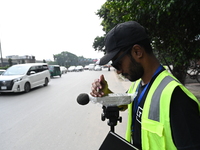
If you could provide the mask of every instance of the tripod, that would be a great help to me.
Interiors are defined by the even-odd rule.
[[[101,116],[102,121],[105,121],[105,119],[109,119],[107,123],[110,127],[110,131],[104,141],[99,149],[100,150],[117,150],[121,149],[132,150],[139,150],[130,143],[128,142],[120,136],[118,134],[114,133],[114,128],[117,124],[118,120],[120,122],[122,122],[122,117],[119,116],[119,111],[120,109],[116,106],[106,106],[108,107],[102,106],[103,112]],[[114,143],[116,144],[113,144]]]
[[[110,127],[110,131],[114,132],[114,128],[117,124],[118,120],[121,124],[122,120],[122,117],[119,116],[119,108],[116,106],[103,106],[102,109],[103,109],[103,113],[101,115],[101,120],[104,121],[106,120],[104,119],[109,119],[107,123]]]

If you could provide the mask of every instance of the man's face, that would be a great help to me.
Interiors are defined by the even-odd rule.
[[[118,74],[120,74],[120,73],[126,78],[131,81],[135,81],[139,79],[143,76],[144,72],[144,70],[141,64],[136,61],[135,60],[131,54],[129,50],[130,50],[130,48],[126,50],[121,52],[116,56],[114,57],[112,61],[114,63],[110,64],[116,69]]]
[[[127,68],[128,68],[126,72],[122,72],[122,75],[129,80],[133,82],[134,81],[138,80],[139,79],[143,76],[144,72],[144,70],[141,64],[136,62],[134,58],[133,57],[129,57],[130,60]]]

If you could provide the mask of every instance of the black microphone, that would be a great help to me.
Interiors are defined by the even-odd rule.
[[[108,94],[108,96],[100,97],[93,97],[85,93],[80,94],[77,98],[77,102],[81,105],[85,105],[89,103],[90,101],[94,103],[99,103],[105,106],[116,106],[125,105],[131,103],[136,95],[137,95],[137,93],[133,94],[121,93],[113,94],[115,93]]]
[[[77,98],[77,102],[81,105],[85,105],[89,103],[90,99],[88,94],[84,93],[80,94]]]

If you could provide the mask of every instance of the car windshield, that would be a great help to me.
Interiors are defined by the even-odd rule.
[[[3,76],[12,75],[22,75],[26,74],[28,70],[30,67],[28,66],[21,66],[15,65],[17,66],[13,66],[9,68],[2,74]]]

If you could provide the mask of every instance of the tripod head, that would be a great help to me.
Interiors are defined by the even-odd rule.
[[[122,121],[122,117],[119,116],[119,111],[120,109],[116,106],[103,106],[102,109],[103,109],[103,113],[101,115],[101,120],[104,121],[106,120],[104,119],[109,119],[107,123],[110,127],[110,131],[114,132],[114,126],[116,126],[118,121],[121,123]]]

